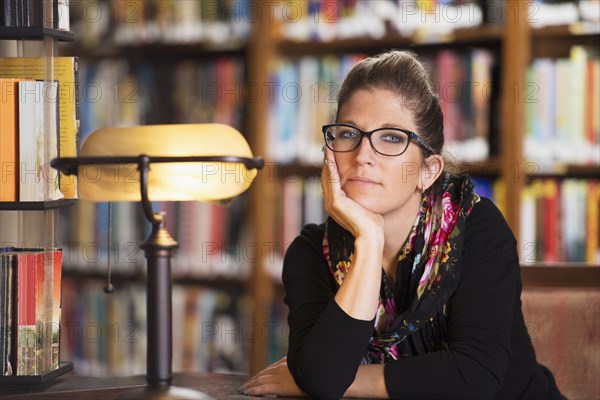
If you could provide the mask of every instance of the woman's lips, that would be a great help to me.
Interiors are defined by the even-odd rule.
[[[363,177],[351,177],[353,178],[349,178],[347,182],[349,183],[351,182],[352,183],[366,185],[379,185],[379,183],[369,178]]]

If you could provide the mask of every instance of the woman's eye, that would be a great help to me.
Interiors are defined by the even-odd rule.
[[[355,139],[359,136],[359,132],[354,130],[342,130],[338,133],[337,137],[341,139]]]
[[[384,134],[380,135],[380,140],[385,141],[391,143],[396,143],[401,144],[405,142],[405,138],[401,135],[396,133],[382,133]]]

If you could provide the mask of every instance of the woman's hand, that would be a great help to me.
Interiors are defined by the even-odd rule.
[[[283,357],[282,359],[270,365],[243,384],[239,391],[244,394],[257,396],[268,395],[272,395],[288,397],[302,397],[306,396],[296,384],[291,374],[287,365],[287,357]]]
[[[322,169],[322,185],[324,197],[324,203],[327,213],[339,224],[345,229],[349,231],[357,239],[365,234],[368,237],[383,240],[383,217],[368,210],[352,199],[348,197],[341,187],[341,182],[332,150],[325,146],[325,156]]]

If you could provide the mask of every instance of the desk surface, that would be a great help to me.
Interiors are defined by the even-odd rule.
[[[2,400],[16,399],[75,400],[110,399],[126,392],[128,389],[145,386],[145,377],[141,376],[110,378],[99,378],[83,377],[69,374],[58,378],[45,385],[14,388],[8,387],[0,388]],[[246,400],[258,398],[239,394],[238,390],[241,384],[248,378],[244,375],[185,372],[174,373],[173,385],[199,390],[217,399],[242,399]]]

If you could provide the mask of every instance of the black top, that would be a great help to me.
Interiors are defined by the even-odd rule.
[[[474,207],[466,222],[464,248],[460,267],[460,283],[448,303],[448,319],[444,330],[448,349],[428,353],[422,349],[414,348],[414,356],[387,363],[384,370],[386,387],[391,398],[404,399],[427,399],[438,398],[461,399],[562,399],[551,372],[537,363],[534,350],[523,319],[520,300],[521,286],[516,241],[502,215],[490,200],[483,198]],[[334,300],[337,285],[322,253],[324,226],[311,224],[306,226],[290,246],[285,256],[283,278],[289,312],[288,320],[290,328],[288,359],[288,366],[298,386],[309,395],[320,398],[340,398],[353,381],[369,340],[374,332],[374,320],[368,321],[354,319],[343,311]],[[402,287],[402,271],[397,276],[398,288]]]

